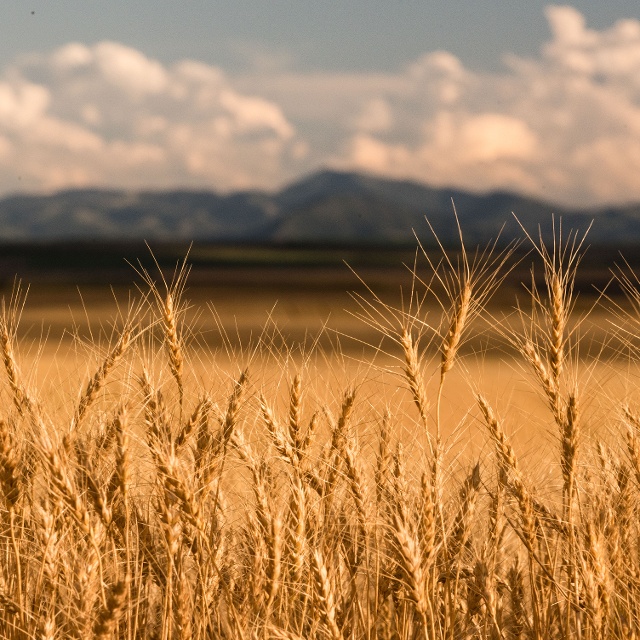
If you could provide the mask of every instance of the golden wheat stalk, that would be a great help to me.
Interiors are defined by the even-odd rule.
[[[354,500],[361,543],[366,545],[368,528],[367,497],[366,488],[362,471],[360,466],[358,452],[356,451],[352,442],[345,446],[344,453],[344,457],[346,465],[346,469],[350,492]]]
[[[429,402],[426,396],[425,386],[421,369],[421,362],[418,350],[418,346],[414,341],[410,331],[404,328],[401,337],[401,345],[403,349],[405,361],[405,366],[404,373],[412,395],[413,400],[421,419],[424,428],[427,433],[429,428],[428,421]]]
[[[78,426],[92,403],[103,386],[108,374],[122,357],[130,345],[132,340],[132,330],[129,328],[125,328],[119,338],[112,350],[107,355],[102,364],[89,381],[79,401],[73,416],[70,427],[70,432],[73,432]]]
[[[420,503],[418,532],[423,562],[423,568],[427,571],[435,557],[436,529],[436,523],[434,497],[433,487],[431,486],[429,474],[424,472],[421,479],[421,498]]]
[[[248,383],[249,377],[248,369],[245,369],[241,374],[238,380],[235,384],[232,392],[229,398],[222,428],[222,440],[225,447],[232,435],[237,422],[242,397]]]
[[[442,347],[441,366],[440,368],[441,380],[453,366],[466,326],[472,300],[472,289],[471,282],[466,277],[461,287],[459,296],[456,302],[453,318]]]
[[[332,431],[330,447],[331,463],[330,461],[328,475],[323,487],[322,492],[327,498],[325,502],[325,508],[329,509],[333,500],[332,495],[334,491],[340,470],[341,463],[344,457],[344,448],[347,442],[347,429],[354,405],[356,394],[355,389],[347,389],[343,396],[341,410],[337,422],[334,421],[328,410],[324,411],[330,423]]]
[[[506,436],[489,403],[482,395],[477,395],[477,401],[497,450],[500,461],[508,475],[508,481],[520,506],[523,522],[523,532],[524,540],[528,550],[533,553],[536,540],[536,520],[532,496],[524,484],[519,466],[513,449],[507,440]]]
[[[190,581],[185,571],[183,566],[181,566],[178,578],[178,582],[176,592],[176,601],[175,605],[176,613],[177,638],[180,640],[191,640],[193,637],[193,629],[192,620],[193,616],[192,603],[192,599],[190,591]]]
[[[76,636],[83,637],[89,634],[91,627],[93,609],[98,599],[98,584],[99,578],[98,569],[99,565],[98,553],[92,545],[85,548],[76,549],[77,563],[78,567],[75,578],[76,586],[76,593],[74,605],[75,613],[73,624]]]
[[[259,398],[262,417],[265,425],[276,449],[281,456],[290,463],[294,470],[299,470],[299,458],[295,441],[291,442],[291,432],[285,430],[282,426],[276,419],[272,410],[268,405],[263,395]]]
[[[0,419],[0,484],[2,487],[2,493],[7,504],[10,509],[14,508],[20,497],[19,472],[19,467],[20,457],[13,441],[14,439],[10,431],[9,426],[5,420]]]
[[[376,491],[376,506],[379,512],[384,506],[383,500],[387,497],[388,479],[392,458],[389,446],[389,423],[390,417],[387,409],[382,418],[380,433],[378,440],[378,450],[376,458],[376,466],[374,476]]]
[[[175,440],[175,446],[177,450],[187,443],[192,434],[198,430],[203,422],[207,420],[207,415],[211,408],[211,400],[206,396],[199,401],[191,415],[176,437]]]
[[[303,439],[301,434],[302,430],[302,378],[298,373],[292,382],[290,392],[289,415],[289,431],[290,437],[299,460],[301,460],[303,453]]]
[[[31,396],[21,378],[13,347],[14,341],[14,330],[10,331],[8,321],[3,299],[2,306],[2,310],[0,316],[0,340],[3,360],[7,374],[10,388],[12,392],[12,398],[20,417],[26,412],[33,426],[39,431],[43,431],[45,427],[43,419],[37,406],[35,400]]]
[[[533,368],[534,372],[540,383],[550,409],[555,420],[558,425],[563,425],[565,417],[562,408],[562,402],[557,380],[549,371],[547,366],[538,348],[529,338],[522,343],[522,351],[525,357]]]
[[[602,637],[609,613],[610,601],[610,586],[605,554],[603,536],[597,529],[593,522],[588,522],[586,529],[586,536],[587,558],[584,569],[583,576],[585,586],[587,610],[590,616],[594,629],[595,637]]]
[[[422,620],[426,630],[427,615],[429,606],[426,588],[426,581],[424,573],[420,546],[414,534],[410,529],[408,524],[402,516],[397,511],[394,515],[394,525],[392,529],[396,552],[397,561],[403,573],[408,596]]]
[[[104,640],[112,638],[127,601],[127,597],[129,582],[128,578],[116,583],[110,590],[106,606],[100,612],[93,629],[96,640]]]
[[[52,485],[69,509],[72,515],[85,534],[93,535],[93,523],[83,495],[76,487],[72,475],[64,458],[49,437],[45,434],[41,434],[41,443],[42,451]]]
[[[323,554],[319,549],[315,549],[312,554],[312,564],[316,587],[316,596],[318,601],[321,618],[326,626],[332,640],[344,640],[336,620],[336,608],[334,592],[324,560]]]
[[[491,496],[491,503],[489,509],[489,526],[488,537],[483,552],[483,556],[488,564],[489,576],[489,581],[494,582],[496,575],[501,563],[501,554],[503,545],[503,541],[506,529],[505,498],[507,478],[504,468],[500,468],[498,471],[497,485],[494,492]]]
[[[477,463],[467,478],[466,478],[460,491],[460,506],[455,517],[447,545],[447,553],[452,561],[460,552],[466,543],[469,535],[469,528],[473,520],[478,491],[480,486],[480,465]]]
[[[183,373],[184,369],[184,358],[178,328],[178,323],[175,310],[174,297],[169,290],[165,297],[162,310],[167,348],[169,353],[169,360],[170,370],[176,382],[178,388],[180,405],[183,403],[184,391]]]
[[[83,477],[88,489],[87,494],[96,512],[100,517],[105,527],[109,528],[112,521],[112,510],[108,502],[108,497],[109,485],[106,483],[101,483],[96,474],[92,460],[89,457],[82,442],[76,442],[76,453],[83,472]]]
[[[21,416],[25,408],[32,410],[32,402],[27,393],[20,380],[19,371],[13,348],[13,341],[10,335],[8,326],[3,318],[0,327],[0,338],[2,346],[3,361],[6,369],[14,403]]]
[[[298,585],[301,581],[304,573],[307,544],[307,519],[308,515],[306,491],[304,485],[299,477],[294,477],[289,504],[290,524],[287,530],[287,544],[285,548],[286,557],[285,561],[290,558],[289,562],[292,585]]]
[[[561,466],[564,482],[563,491],[566,497],[567,510],[570,509],[574,496],[575,490],[576,458],[578,443],[580,435],[579,422],[579,413],[576,393],[571,393],[567,402],[566,417],[562,430],[561,451]]]
[[[115,420],[116,436],[116,475],[118,483],[123,499],[126,504],[132,482],[131,477],[131,458],[129,450],[129,436],[127,428],[127,424],[128,414],[126,406],[122,405],[119,410]]]
[[[565,330],[567,322],[567,306],[565,298],[567,294],[566,284],[557,270],[553,270],[549,277],[549,291],[551,310],[550,309],[551,323],[549,342],[549,358],[552,375],[556,385],[558,387],[562,375],[565,357]]]

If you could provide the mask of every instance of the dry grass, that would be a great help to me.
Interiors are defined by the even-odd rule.
[[[610,411],[608,425],[593,425],[590,410],[597,400],[584,394],[592,365],[578,353],[589,337],[584,318],[575,318],[574,282],[581,251],[581,239],[556,235],[549,249],[542,241],[534,243],[545,273],[542,287],[529,286],[527,309],[520,305],[516,323],[487,318],[518,351],[548,411],[547,430],[555,434],[556,458],[546,460],[546,475],[529,470],[510,433],[521,426],[503,420],[479,380],[466,380],[476,399],[464,420],[484,429],[479,461],[473,449],[451,447],[450,435],[462,432],[440,408],[446,387],[460,383],[453,375],[465,371],[464,342],[508,268],[511,254],[491,247],[476,254],[415,269],[414,288],[397,308],[372,295],[359,298],[358,317],[379,332],[397,385],[406,389],[408,403],[398,398],[380,411],[369,383],[356,380],[328,399],[315,394],[310,354],[304,352],[299,370],[291,372],[292,348],[278,345],[274,331],[240,351],[229,346],[232,374],[211,369],[208,380],[194,374],[191,325],[184,323],[183,289],[187,268],[159,287],[147,272],[142,274],[150,291],[113,326],[107,346],[95,340],[96,364],[66,407],[41,397],[19,355],[18,324],[24,299],[18,292],[1,308],[0,338],[5,375],[0,436],[0,638],[249,638],[416,639],[635,638],[640,630],[640,520],[635,506],[640,496],[640,412],[629,398]],[[611,331],[635,361],[637,316],[626,317],[621,304],[612,304]],[[623,268],[617,275],[634,311],[640,307],[640,293],[635,276]],[[266,357],[277,362],[280,378],[261,381],[258,363]],[[431,298],[442,307],[442,314],[427,314]],[[373,363],[359,363],[363,377],[376,370]]]

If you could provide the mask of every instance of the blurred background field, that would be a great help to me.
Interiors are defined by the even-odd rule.
[[[400,348],[356,316],[373,294],[394,308],[406,305],[412,286],[414,265],[419,278],[428,278],[429,266],[424,256],[413,249],[376,249],[284,247],[227,247],[164,245],[150,249],[141,245],[52,245],[3,253],[3,294],[8,301],[16,275],[29,290],[19,326],[20,360],[30,381],[45,397],[59,396],[50,406],[69,407],[103,357],[112,326],[132,301],[149,293],[139,271],[144,268],[161,283],[161,272],[169,282],[186,255],[190,270],[182,300],[185,307],[182,334],[188,356],[187,374],[196,388],[214,392],[247,365],[251,369],[254,386],[271,394],[275,386],[285,388],[296,372],[302,371],[315,404],[336,402],[347,386],[358,385],[360,399],[370,412],[362,417],[361,431],[372,436],[386,407],[410,417],[399,421],[408,431],[406,441],[420,443],[413,404],[402,379],[403,360]],[[450,446],[474,457],[486,441],[474,404],[474,393],[483,392],[506,417],[520,448],[538,458],[557,446],[553,422],[532,374],[503,335],[506,328],[521,329],[515,305],[531,305],[527,289],[533,279],[542,286],[543,272],[534,255],[523,250],[511,260],[516,265],[488,304],[486,317],[475,322],[461,350],[462,357],[446,382],[443,408]],[[577,275],[575,319],[587,316],[575,335],[575,376],[587,413],[585,429],[605,431],[611,426],[611,409],[625,399],[633,399],[638,375],[617,332],[621,321],[612,310],[628,306],[618,287],[608,284],[614,264],[624,260],[608,247],[589,248]],[[436,396],[439,360],[433,346],[425,375],[430,377],[429,392]],[[433,298],[421,312],[426,322],[437,324],[441,311]],[[434,264],[441,258],[441,251],[428,252]]]
[[[146,288],[138,272],[144,268],[159,280],[161,271],[168,280],[186,257],[190,271],[184,296],[195,309],[209,305],[215,308],[226,327],[236,324],[243,339],[260,329],[270,314],[292,340],[299,341],[307,331],[316,332],[327,323],[335,330],[364,339],[367,328],[353,319],[354,297],[366,295],[369,289],[391,305],[399,305],[410,289],[414,267],[418,278],[429,279],[430,268],[424,254],[413,247],[281,246],[157,244],[150,248],[141,243],[97,243],[13,244],[0,247],[0,290],[5,297],[10,294],[16,279],[31,287],[25,317],[32,326],[44,321],[52,338],[61,337],[71,318],[81,325],[87,322],[83,304],[90,319],[109,316],[131,293],[138,296]],[[632,269],[640,267],[640,253],[632,247],[593,246],[587,249],[577,274],[578,309],[584,310],[591,307],[603,290],[616,299],[620,299],[620,288],[616,283],[608,284],[616,264],[627,264]],[[543,283],[543,267],[527,246],[522,245],[510,262],[510,272],[490,302],[492,311],[502,316],[513,310],[517,299],[525,300],[533,276],[538,287]],[[430,243],[425,253],[434,265],[442,261],[442,251]],[[205,313],[200,319],[206,341],[216,341]],[[448,251],[454,265],[457,258],[454,248]]]
[[[468,254],[451,249],[361,252],[345,247],[312,250],[304,247],[239,248],[129,247],[118,256],[102,246],[43,246],[6,254],[1,332],[5,379],[0,395],[10,413],[2,440],[11,533],[21,488],[32,478],[32,506],[42,488],[58,498],[62,523],[67,505],[70,527],[84,527],[79,546],[69,534],[70,567],[85,566],[84,540],[104,558],[116,557],[112,591],[122,594],[122,627],[141,601],[152,610],[145,624],[187,629],[206,620],[198,607],[177,609],[184,588],[198,598],[202,554],[221,513],[226,547],[212,547],[215,557],[244,572],[233,592],[239,607],[265,626],[260,593],[276,593],[275,580],[281,594],[316,593],[309,617],[328,601],[328,589],[352,583],[341,598],[351,611],[361,583],[381,584],[390,576],[405,593],[394,606],[425,608],[422,594],[448,606],[450,584],[462,584],[451,629],[462,629],[479,575],[486,575],[487,539],[517,574],[527,553],[529,581],[494,592],[515,612],[540,592],[552,607],[571,613],[571,575],[564,560],[537,567],[545,548],[563,549],[571,526],[582,546],[573,562],[582,563],[594,550],[592,534],[603,512],[622,541],[637,532],[630,480],[640,478],[636,415],[640,374],[637,341],[639,294],[632,264],[600,247],[587,252],[576,274],[581,242],[557,235],[553,248]],[[279,567],[297,521],[302,528],[304,580]],[[628,587],[619,576],[609,585],[594,572],[603,590],[589,592],[589,573],[579,574],[592,603]],[[614,614],[564,619],[566,629],[619,624]],[[428,634],[419,637],[523,637],[518,624],[506,617],[504,624],[518,633]],[[20,577],[6,580],[14,612],[30,597]],[[91,613],[77,624],[75,615],[58,616],[53,624],[70,628],[99,624],[107,614]],[[132,509],[121,517],[102,498],[115,485]],[[609,572],[627,575],[626,547],[611,551]],[[144,579],[169,603],[162,614],[153,613]],[[99,588],[89,608],[80,588],[67,611],[98,609]],[[575,636],[536,632],[555,623],[532,619],[530,638]],[[283,599],[277,614],[280,626],[290,625],[295,609]],[[420,554],[440,554],[426,583]],[[340,555],[319,569],[322,554],[343,553],[350,573],[340,573]],[[66,568],[50,572],[52,583],[74,573]],[[104,544],[89,524],[104,520]],[[363,539],[364,556],[350,553],[355,539]],[[173,556],[192,567],[193,585]],[[22,572],[32,560],[13,551]],[[375,637],[417,638],[415,632],[393,635],[382,632]],[[540,570],[555,583],[543,592]],[[13,438],[25,452],[19,459],[10,447]],[[339,631],[333,638],[374,637]],[[299,502],[289,495],[296,482],[301,489]],[[118,527],[124,542],[105,537]],[[208,452],[220,460],[200,467]],[[623,611],[638,598],[619,599]],[[321,631],[291,637],[329,637]],[[148,550],[131,553],[130,540]],[[250,584],[250,600],[239,591]],[[66,472],[73,457],[78,471]],[[266,553],[254,551],[262,539]]]

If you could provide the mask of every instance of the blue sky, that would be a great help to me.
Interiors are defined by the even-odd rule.
[[[231,2],[202,0],[109,0],[3,0],[0,16],[3,26],[3,37],[0,43],[0,62],[7,65],[20,53],[50,50],[72,41],[92,43],[102,40],[115,40],[143,51],[166,64],[181,58],[194,58],[236,72],[256,62],[255,57],[263,54],[274,62],[305,70],[393,71],[431,50],[444,49],[459,57],[466,66],[474,69],[495,70],[500,67],[503,54],[508,52],[524,56],[536,55],[549,30],[543,11],[548,2],[531,0],[525,2],[453,0],[279,0],[235,0]],[[592,29],[605,29],[621,18],[640,18],[640,4],[631,0],[583,1],[571,4],[583,14]]]
[[[45,191],[78,186],[114,186],[128,188],[275,188],[319,167],[330,166],[477,190],[510,189],[568,204],[596,204],[640,199],[640,4],[617,0],[553,5],[543,2],[386,0],[234,2],[176,1],[4,0],[0,12],[0,192]]]

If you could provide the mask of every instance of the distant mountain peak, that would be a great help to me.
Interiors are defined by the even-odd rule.
[[[452,197],[467,241],[472,245],[494,238],[505,223],[504,241],[523,234],[513,219],[512,211],[524,226],[537,235],[538,225],[549,227],[552,213],[562,217],[564,228],[586,228],[593,217],[596,221],[590,237],[593,242],[640,242],[640,205],[589,210],[570,210],[506,191],[477,194],[453,188],[435,188],[407,180],[397,180],[326,168],[302,178],[277,192],[241,191],[224,195],[204,190],[131,191],[91,188],[63,191],[50,195],[13,195],[0,200],[0,240],[24,240],[47,241],[88,239],[101,240],[174,240],[219,242],[284,243],[414,244],[413,229],[430,237],[425,217],[432,223],[442,241],[455,243],[457,236],[452,209]],[[598,225],[598,218],[606,218],[606,224]]]

